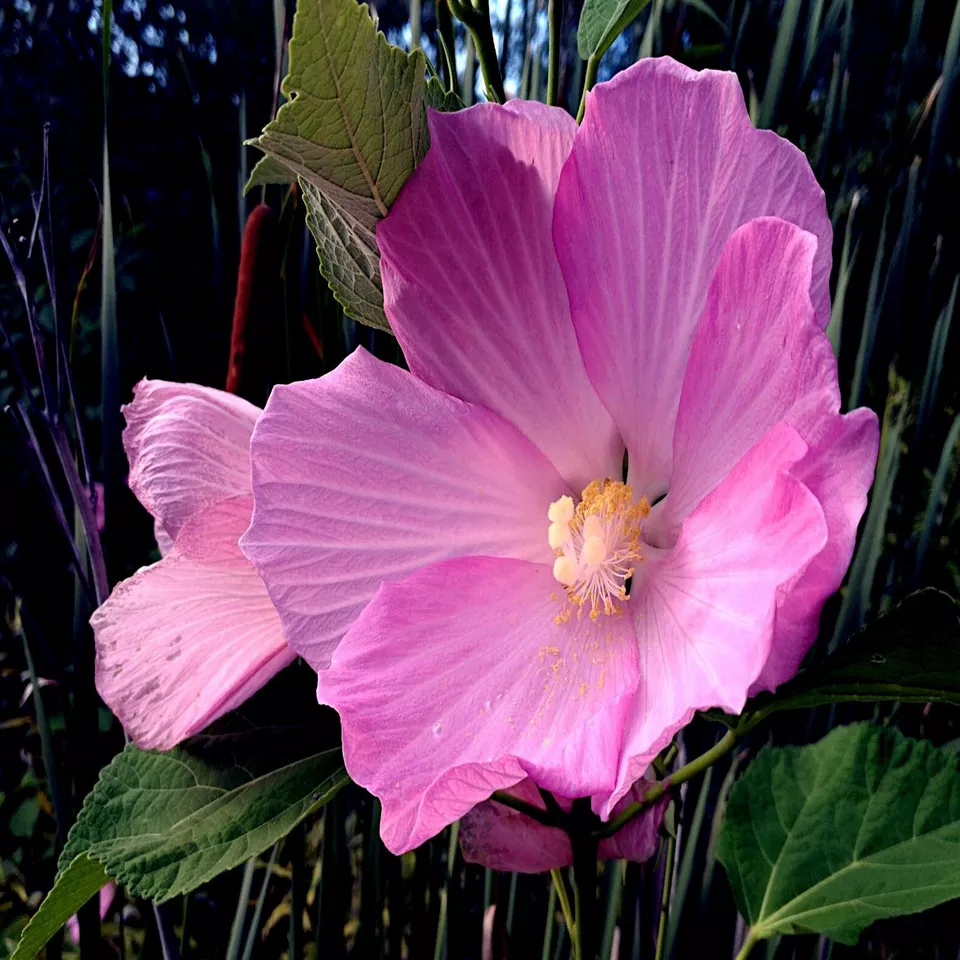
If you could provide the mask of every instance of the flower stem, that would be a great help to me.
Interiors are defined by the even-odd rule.
[[[576,119],[578,123],[582,122],[584,117],[587,94],[596,82],[599,64],[599,57],[592,55],[587,62],[583,92]]]
[[[594,833],[588,830],[571,830],[569,834],[573,853],[575,942],[579,951],[575,955],[581,960],[594,960],[596,949],[597,860],[599,840]],[[587,820],[592,818],[589,797],[574,801],[573,818]]]
[[[537,822],[547,826],[560,826],[554,817],[547,811],[537,807],[504,791],[495,791],[490,798],[494,801],[523,813]]]
[[[557,106],[559,98],[559,83],[560,49],[563,15],[563,0],[549,0],[548,5],[549,34],[548,73],[547,94],[546,103],[551,106]]]

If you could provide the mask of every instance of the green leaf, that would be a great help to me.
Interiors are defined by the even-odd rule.
[[[130,745],[102,771],[98,782],[86,799],[59,861],[62,872],[83,852],[96,860],[134,895],[161,901],[189,891],[269,848],[305,817],[326,803],[348,779],[339,750],[331,750],[298,759],[290,759],[294,738],[284,731],[265,738],[242,736],[199,737],[168,753],[142,751]]]
[[[912,741],[893,729],[860,724],[836,729],[818,743],[804,747],[764,748],[731,792],[717,853],[728,873],[738,906],[750,926],[753,941],[779,934],[814,932],[851,945],[874,920],[921,911],[960,896],[960,774],[957,757],[924,742]]]
[[[577,35],[578,52],[582,59],[600,58],[629,23],[633,21],[648,4],[651,0],[586,0],[582,8]]]
[[[427,146],[428,138],[423,102],[426,83],[426,62],[420,50],[408,54],[388,44],[371,19],[366,6],[353,0],[303,0],[298,4],[289,49],[289,71],[281,87],[288,100],[253,143],[317,188],[345,212],[371,229],[386,212]]]
[[[940,701],[960,704],[960,606],[948,595],[932,587],[913,593],[885,614],[863,628],[820,665],[805,671],[779,689],[775,695],[764,694],[750,701],[745,710],[769,712],[847,701],[873,702],[890,700],[918,702]]]
[[[301,179],[306,211],[306,221],[316,243],[321,272],[335,296],[350,316],[364,324],[387,331],[391,330],[384,312],[379,252],[373,231],[339,208],[311,183]]]
[[[73,860],[58,876],[54,886],[24,929],[19,943],[10,960],[30,960],[38,955],[40,951],[60,928],[92,897],[111,880],[102,865],[84,854]]]
[[[384,313],[375,228],[429,147],[425,106],[451,111],[462,104],[438,82],[426,79],[426,60],[419,48],[408,54],[389,44],[370,18],[366,5],[352,0],[302,0],[298,4],[289,51],[289,72],[281,87],[288,100],[258,138],[251,141],[268,155],[256,165],[246,189],[260,183],[287,182],[298,176],[302,184],[310,228],[317,243],[321,272],[348,315],[370,326],[390,330]]]
[[[285,185],[295,182],[298,177],[284,164],[270,156],[264,156],[255,165],[243,190],[244,196],[257,186],[267,186],[277,184]]]

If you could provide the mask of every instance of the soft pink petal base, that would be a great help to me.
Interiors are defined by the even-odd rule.
[[[545,788],[570,797],[612,789],[624,706],[637,685],[636,647],[629,618],[607,618],[599,625],[586,618],[559,625],[554,621],[561,608],[550,566],[511,560],[465,558],[424,568],[398,584],[384,584],[336,650],[331,668],[320,676],[324,695],[341,715],[345,763],[352,778],[382,799],[381,835],[388,848],[397,853],[412,849],[496,791],[532,775]]]

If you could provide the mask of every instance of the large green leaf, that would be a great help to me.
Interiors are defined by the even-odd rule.
[[[201,737],[167,753],[142,751],[130,745],[102,771],[98,783],[86,799],[61,856],[60,867],[64,874],[76,857],[86,853],[135,895],[161,901],[190,890],[256,855],[287,834],[300,820],[326,803],[347,780],[339,749],[293,759],[295,738],[284,732],[271,735]]]
[[[98,893],[110,880],[102,865],[84,854],[75,859],[58,875],[55,885],[24,929],[19,943],[10,960],[30,960],[38,955],[40,951],[60,928],[92,897]]]
[[[281,86],[288,100],[254,143],[267,155],[254,169],[247,187],[301,178],[310,227],[317,243],[322,273],[349,316],[375,327],[390,329],[384,314],[375,228],[428,148],[426,106],[455,110],[458,104],[436,81],[427,81],[425,55],[418,49],[408,54],[388,44],[369,16],[367,6],[352,0],[299,0],[289,52],[289,72]]]
[[[729,875],[734,895],[756,941],[778,934],[813,932],[853,944],[866,926],[877,919],[917,912],[960,896],[960,777],[957,756],[903,736],[896,730],[859,724],[838,728],[818,743],[804,747],[764,748],[731,792],[717,852]]]
[[[863,628],[820,665],[802,672],[793,680],[779,688],[775,696],[766,694],[751,700],[746,709],[769,711],[847,701],[875,701],[893,700],[919,702],[940,701],[960,704],[960,608],[950,596],[932,587],[912,594],[888,612]]]
[[[651,0],[585,0],[581,14],[577,33],[578,53],[583,60],[592,57],[599,59],[628,24],[633,21],[648,4]]]

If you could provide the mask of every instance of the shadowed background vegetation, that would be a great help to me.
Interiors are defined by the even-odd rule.
[[[293,7],[284,0],[115,0],[105,70],[103,0],[0,0],[0,226],[21,276],[0,256],[0,605],[0,956],[9,953],[54,876],[67,831],[101,767],[123,746],[123,734],[93,689],[92,640],[87,624],[96,571],[76,574],[71,550],[76,528],[68,477],[56,469],[56,439],[29,411],[44,399],[27,308],[50,337],[57,331],[64,355],[45,359],[51,393],[68,396],[67,364],[76,398],[64,403],[67,446],[79,457],[81,434],[90,463],[79,476],[102,485],[104,555],[111,585],[157,557],[150,519],[125,487],[118,407],[144,375],[228,387],[261,404],[273,383],[323,374],[360,342],[385,359],[403,362],[393,338],[347,319],[320,275],[298,188],[271,186],[241,194],[258,152],[242,145],[274,116]],[[755,123],[777,130],[804,150],[826,192],[835,232],[831,338],[838,352],[845,406],[872,405],[885,424],[878,475],[846,589],[828,604],[815,658],[918,585],[960,593],[957,336],[951,336],[960,278],[960,3],[946,0],[653,0],[602,58],[601,81],[642,56],[670,55],[694,67],[736,70]],[[105,905],[101,928],[93,905],[82,911],[80,928],[49,945],[47,956],[91,956],[480,958],[485,957],[567,957],[570,947],[548,877],[498,874],[462,863],[452,830],[402,859],[386,853],[377,836],[378,807],[365,792],[348,786],[270,852],[161,908],[119,892]],[[662,956],[733,956],[739,922],[723,871],[715,869],[715,834],[734,773],[763,742],[756,737],[686,790],[656,859],[644,864],[609,863],[601,880],[605,958],[654,958],[663,890],[673,903]],[[767,957],[954,957],[960,945],[953,905],[929,914],[876,924],[855,949],[800,936],[766,944]],[[547,82],[546,0],[501,0],[491,14],[507,94],[543,99]],[[956,707],[909,704],[882,708],[851,706],[780,718],[768,733],[778,743],[803,742],[839,722],[872,717],[944,745],[958,738]],[[298,663],[280,676],[227,723],[247,728],[280,723],[303,727],[321,746],[338,744],[337,718],[314,704],[312,672]],[[419,43],[440,68],[434,0],[373,4],[381,29],[397,44]],[[559,83],[562,103],[576,113],[586,72],[577,52],[578,0],[564,5]],[[466,104],[484,96],[471,41],[456,23],[457,85]],[[711,745],[715,727],[693,724],[679,745],[682,758]],[[683,837],[683,856],[674,861],[670,833]]]

